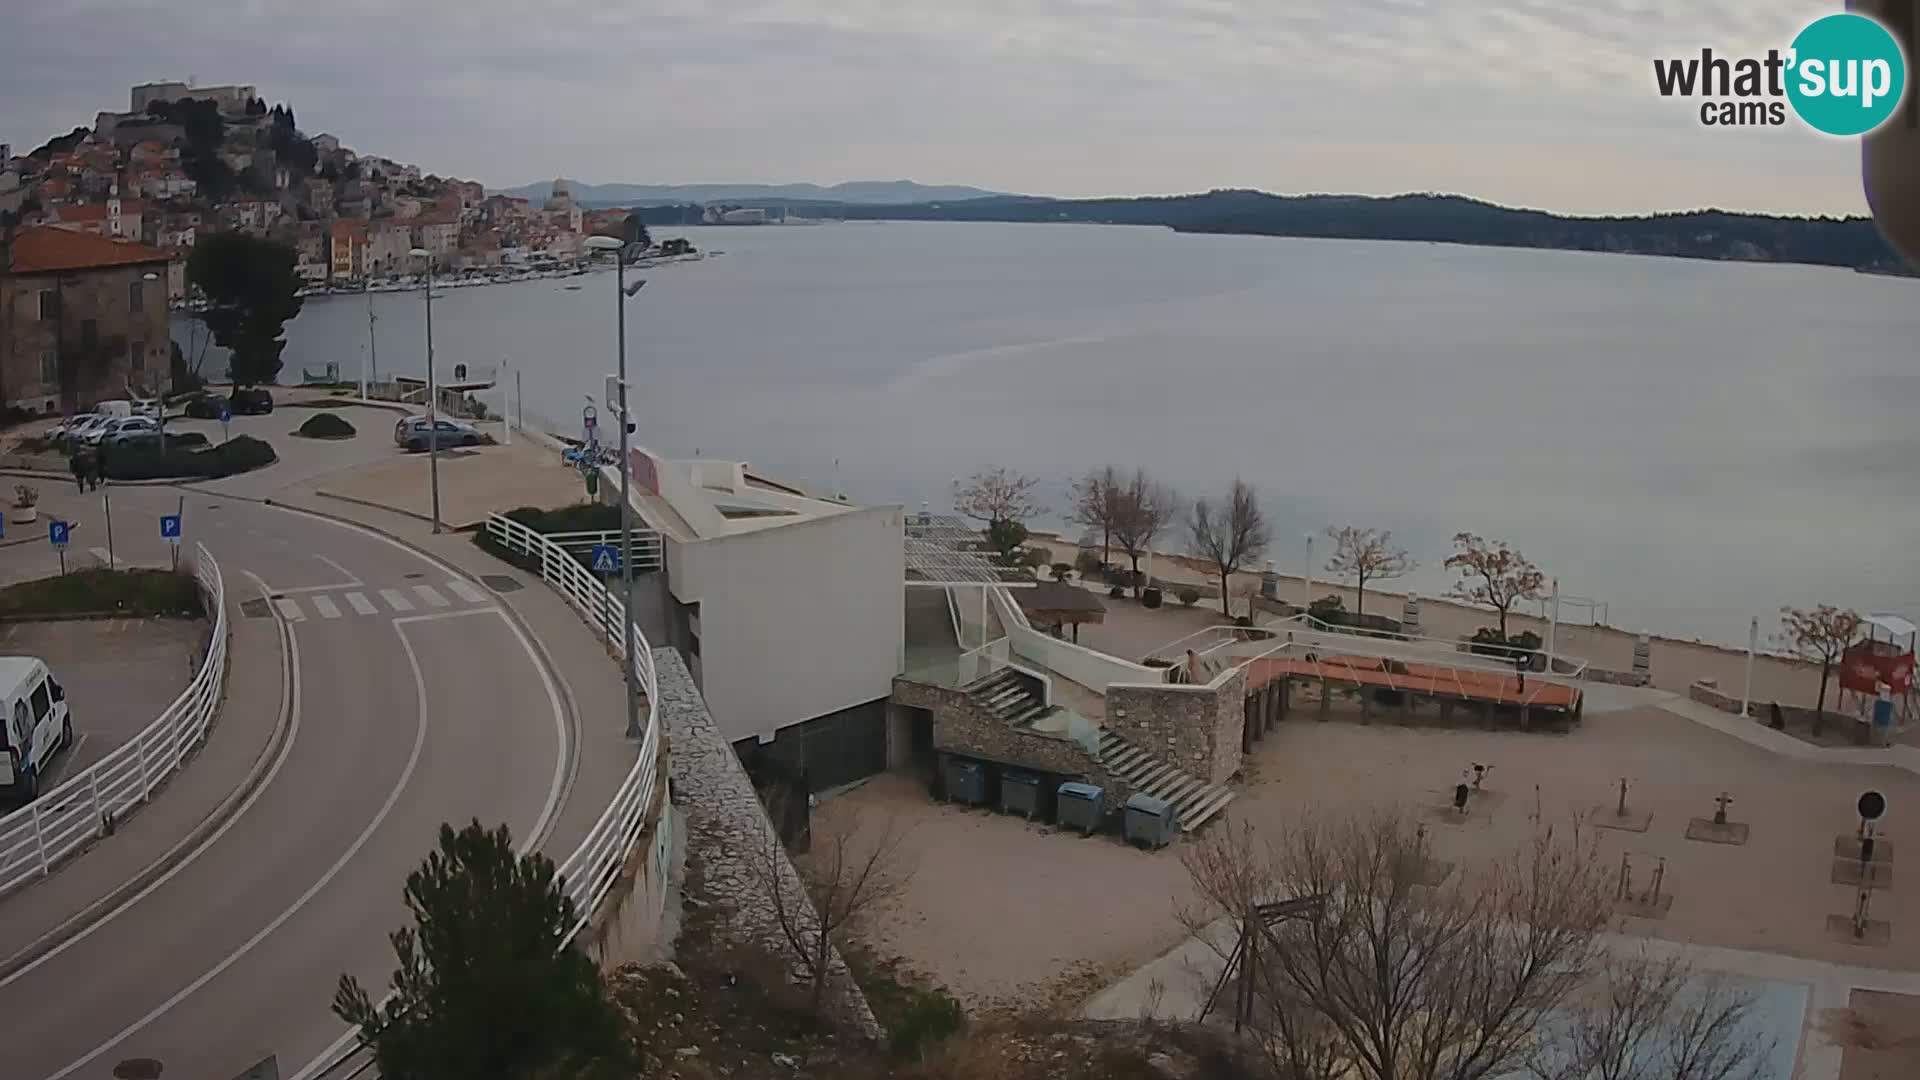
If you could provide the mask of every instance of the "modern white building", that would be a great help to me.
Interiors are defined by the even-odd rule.
[[[904,657],[905,579],[903,512],[898,506],[864,507],[813,495],[763,476],[744,462],[706,459],[671,460],[644,449],[632,451],[634,506],[647,527],[659,534],[665,573],[648,582],[649,595],[636,598],[636,615],[651,639],[680,648],[722,733],[736,744],[751,739],[790,767],[807,770],[816,789],[869,774],[885,766],[887,702]],[[604,496],[618,504],[618,469],[603,469]]]

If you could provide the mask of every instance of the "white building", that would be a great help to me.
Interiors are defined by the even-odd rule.
[[[649,635],[658,633],[684,653],[721,732],[731,741],[755,740],[819,778],[850,772],[862,776],[884,764],[887,700],[904,658],[905,565],[903,512],[899,507],[861,507],[817,497],[765,478],[740,461],[669,460],[642,449],[633,452],[635,507],[647,526],[661,534],[666,580],[652,580],[653,611],[638,597],[635,611]],[[607,467],[605,495],[618,502],[618,470]]]

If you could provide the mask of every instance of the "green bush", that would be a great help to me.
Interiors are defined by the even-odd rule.
[[[910,989],[907,994],[908,999],[896,1012],[887,1025],[892,1053],[900,1059],[913,1059],[940,1042],[963,1031],[966,1027],[966,1016],[958,1001],[939,991]]]
[[[1200,592],[1192,586],[1182,586],[1177,595],[1179,600],[1188,607],[1195,605],[1200,598]]]
[[[317,412],[300,425],[295,434],[303,437],[321,439],[338,439],[351,438],[357,434],[356,430],[350,422],[337,414],[326,412]]]
[[[538,533],[547,534],[581,532],[615,532],[621,527],[619,506],[590,502],[549,510],[532,507],[522,507],[507,512],[504,516]],[[510,550],[498,544],[484,526],[473,533],[473,543],[482,550],[522,570],[538,575],[543,570],[537,557]],[[590,567],[590,551],[583,549],[574,553],[577,562]],[[636,565],[635,575],[652,572]],[[643,528],[643,523],[636,519],[635,530]]]
[[[118,447],[107,450],[102,456],[104,475],[115,480],[184,479],[217,479],[256,469],[277,461],[277,455],[269,443],[249,436],[241,435],[223,443],[199,450],[189,450],[176,446],[160,449],[149,447]]]
[[[192,576],[165,570],[123,570],[91,569],[20,583],[0,589],[0,613],[7,616],[110,614],[134,617],[168,616],[196,618],[205,616],[201,593]]]
[[[1099,557],[1090,550],[1082,550],[1077,553],[1073,567],[1085,578],[1097,572],[1101,565]]]

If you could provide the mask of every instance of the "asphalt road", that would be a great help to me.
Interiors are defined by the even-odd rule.
[[[291,662],[290,738],[254,797],[184,862],[87,932],[0,983],[0,1076],[105,1079],[128,1058],[157,1058],[169,1077],[227,1080],[272,1054],[288,1078],[343,1033],[327,1007],[338,977],[348,971],[378,993],[393,968],[387,933],[403,924],[402,881],[432,846],[441,822],[507,823],[522,842],[536,840],[551,822],[572,775],[574,744],[557,689],[530,645],[489,596],[432,561],[368,532],[283,510],[194,492],[187,496],[187,541],[203,540],[221,563],[230,595],[278,597],[249,616],[283,620]],[[177,491],[127,489],[115,494],[115,521],[169,511]]]

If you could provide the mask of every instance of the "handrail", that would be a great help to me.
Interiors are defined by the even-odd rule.
[[[27,805],[0,818],[0,895],[51,872],[52,867],[119,824],[145,803],[164,779],[177,769],[204,737],[221,697],[226,669],[228,624],[224,603],[224,581],[217,563],[202,543],[195,546],[195,576],[213,623],[206,655],[186,689],[135,737]]]

